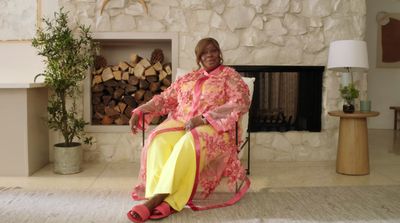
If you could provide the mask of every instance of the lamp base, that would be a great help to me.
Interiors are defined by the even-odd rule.
[[[352,78],[352,74],[349,72],[345,73],[342,73],[341,78],[341,86],[344,87],[348,86],[349,85],[353,82]]]

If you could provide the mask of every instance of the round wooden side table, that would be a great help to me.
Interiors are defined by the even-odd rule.
[[[331,111],[327,113],[332,116],[340,117],[339,135],[338,144],[338,148],[336,164],[336,172],[341,174],[352,175],[365,175],[369,174],[369,160],[368,141],[368,137],[367,118],[370,117],[378,116],[379,112],[372,111],[370,112],[363,112],[345,113],[342,111]]]

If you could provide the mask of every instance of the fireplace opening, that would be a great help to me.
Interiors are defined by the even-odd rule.
[[[167,88],[172,82],[178,61],[178,37],[177,33],[157,33],[135,32],[100,32],[93,35],[95,41],[99,43],[100,52],[97,58],[97,65],[91,70],[90,77],[85,81],[84,94],[84,117],[86,122],[91,123],[85,127],[88,132],[126,132],[129,128],[128,122],[131,115],[131,111],[138,106],[150,100],[152,96],[158,94]],[[163,119],[160,117],[154,119],[152,123],[158,123]]]
[[[249,114],[249,132],[276,131],[282,132],[289,131],[300,131],[321,132],[322,94],[322,83],[324,68],[323,66],[230,66],[235,68],[243,77],[255,77],[254,91]]]

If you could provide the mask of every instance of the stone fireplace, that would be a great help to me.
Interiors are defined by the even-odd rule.
[[[138,1],[112,0],[100,15],[101,1],[84,1],[73,0],[60,2],[60,6],[71,12],[71,17],[91,26],[96,33],[113,33],[115,39],[123,37],[127,31],[147,36],[151,39],[171,33],[176,35],[176,53],[170,60],[176,60],[175,68],[196,69],[194,49],[198,40],[207,36],[213,37],[219,41],[224,54],[224,63],[232,65],[267,66],[326,66],[329,43],[334,40],[345,39],[364,39],[365,35],[366,5],[365,0],[289,0],[275,1],[253,0],[156,0],[146,1],[150,12],[146,15]],[[300,131],[278,132],[260,132],[252,133],[252,154],[255,159],[277,161],[301,161],[334,160],[336,156],[336,149],[338,129],[338,119],[328,116],[327,111],[340,109],[341,102],[338,90],[339,86],[338,74],[330,71],[324,71],[322,78],[321,132]],[[141,139],[139,135],[132,136],[127,126],[100,128],[89,126],[88,131],[95,139],[95,144],[85,149],[85,160],[108,161],[128,160],[133,161],[139,160]],[[356,86],[361,90],[361,96],[366,95],[367,85],[366,74],[354,74]],[[82,106],[84,111],[88,106]]]

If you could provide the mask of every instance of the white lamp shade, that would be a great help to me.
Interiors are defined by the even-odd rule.
[[[338,71],[346,72],[350,69],[352,71],[363,71],[369,68],[366,42],[358,40],[341,40],[337,41],[331,42],[329,49],[328,64],[327,68],[331,70]]]

